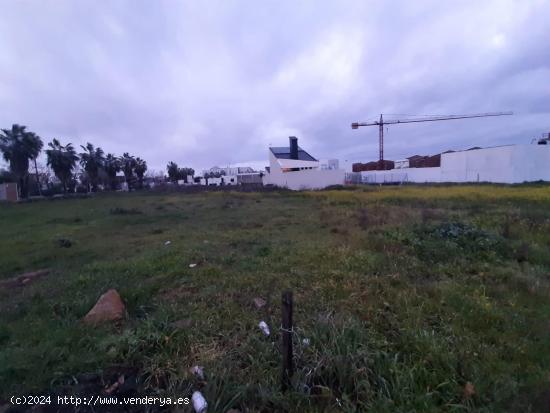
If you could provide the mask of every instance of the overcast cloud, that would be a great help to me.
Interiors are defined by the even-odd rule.
[[[89,141],[116,155],[128,151],[147,160],[151,169],[163,170],[168,160],[200,170],[206,167],[256,161],[267,165],[267,145],[286,146],[289,134],[298,136],[300,145],[317,157],[356,161],[377,160],[377,128],[350,129],[350,123],[382,114],[453,114],[513,110],[515,116],[394,126],[388,129],[385,150],[387,160],[418,154],[434,154],[444,150],[514,143],[528,143],[550,129],[550,1],[318,1],[168,1],[0,0],[0,126],[4,128],[20,122],[49,142],[53,137],[80,145]]]

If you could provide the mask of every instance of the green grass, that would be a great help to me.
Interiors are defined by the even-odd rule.
[[[202,389],[212,412],[224,412],[233,407],[242,411],[451,412],[537,411],[541,399],[550,387],[550,187],[539,185],[506,187],[482,185],[382,188],[294,193],[285,192],[259,193],[219,192],[196,194],[103,194],[92,198],[0,205],[0,278],[8,278],[26,271],[50,267],[51,274],[19,289],[0,291],[0,398],[47,391],[75,381],[80,373],[105,371],[114,366],[138,366],[141,392],[187,397],[198,384],[188,371],[195,364],[205,366],[206,382]],[[292,391],[280,393],[281,360],[279,334],[281,291],[292,289],[295,299],[295,372]],[[79,322],[103,292],[116,287],[125,301],[129,316],[122,326],[88,327]],[[265,319],[275,334],[264,338],[256,324]],[[476,394],[466,399],[462,393],[466,382],[474,383]],[[254,297],[266,298],[268,305],[259,311],[253,304]],[[177,328],[173,322],[187,319],[188,328]],[[69,248],[60,247],[60,238],[72,242]]]

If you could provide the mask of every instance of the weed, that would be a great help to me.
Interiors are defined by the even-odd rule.
[[[70,248],[72,245],[72,241],[68,239],[64,238],[61,238],[56,240],[56,242],[59,247],[66,248]]]

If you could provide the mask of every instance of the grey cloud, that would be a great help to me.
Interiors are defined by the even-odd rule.
[[[515,110],[515,117],[390,127],[386,142],[387,158],[397,158],[419,153],[433,153],[450,148],[526,142],[550,128],[550,50],[547,46],[550,5],[543,1],[382,2],[254,1],[157,2],[141,1],[98,2],[61,0],[40,2],[0,0],[3,17],[0,36],[0,127],[22,122],[48,140],[55,137],[78,144],[91,141],[110,152],[129,151],[147,159],[152,168],[161,169],[171,160],[200,169],[207,166],[267,159],[267,144],[285,144],[288,134],[298,134],[302,145],[318,156],[367,161],[377,157],[377,129],[368,127],[352,132],[349,122],[366,119],[381,113],[436,114]]]

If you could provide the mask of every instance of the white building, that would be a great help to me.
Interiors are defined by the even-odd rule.
[[[408,159],[404,159],[402,160],[396,160],[395,163],[395,169],[409,168],[409,161]]]
[[[339,169],[339,160],[337,159],[329,159],[328,162],[328,169],[335,170]]]
[[[218,177],[212,177],[207,179],[203,177],[201,178],[199,184],[205,186],[205,185],[212,186],[234,186],[239,184],[237,175],[225,175]]]
[[[313,157],[307,152],[298,146],[297,137],[289,137],[289,147],[273,147],[269,148],[269,160],[270,164],[269,169],[263,178],[264,185],[273,185],[281,187],[285,187],[293,190],[310,189],[321,189],[331,185],[339,185],[344,184],[345,175],[344,170],[338,169],[321,169],[319,161]]]
[[[235,175],[253,173],[255,172],[253,168],[249,167],[227,167],[223,168],[216,166],[214,166],[208,170],[204,170],[203,172],[203,176],[208,173],[213,174]]]
[[[338,159],[330,159],[325,163],[321,164],[320,167],[322,169],[327,169],[331,170],[335,169],[339,169],[339,163]]]
[[[444,153],[441,154],[441,167],[416,168],[402,167],[385,171],[362,171],[361,175],[363,183],[384,183],[407,182],[425,183],[432,182],[472,182],[515,183],[530,182],[542,180],[550,182],[550,145],[540,144],[533,144],[529,145],[512,145]]]

